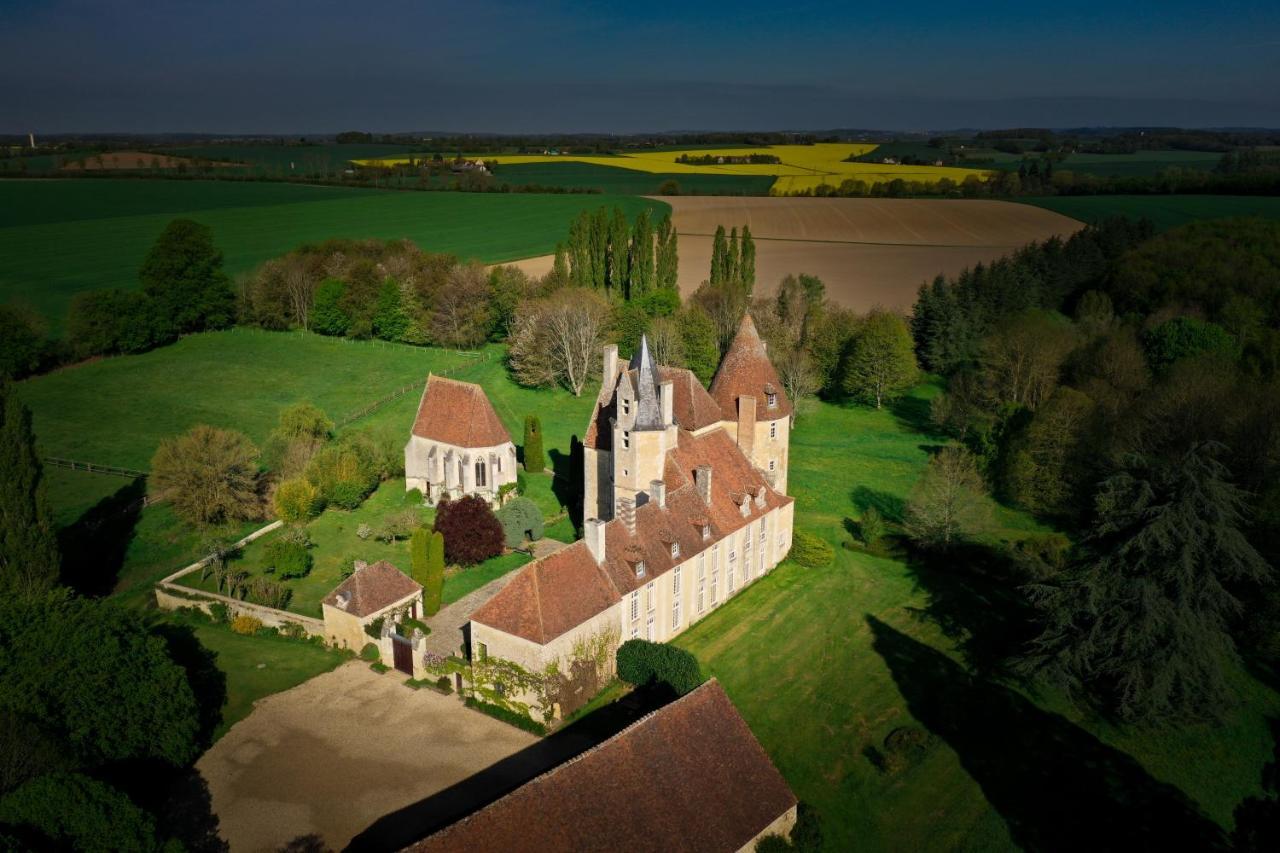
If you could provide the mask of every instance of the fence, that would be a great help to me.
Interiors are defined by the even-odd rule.
[[[106,465],[57,457],[44,457],[43,461],[45,465],[73,470],[134,479],[147,478],[147,472],[118,466]]]

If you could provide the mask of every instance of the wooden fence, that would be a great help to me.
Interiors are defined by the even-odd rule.
[[[49,466],[112,476],[117,476],[132,479],[141,479],[147,477],[147,472],[118,466],[107,465],[58,457],[43,457],[43,463]]]

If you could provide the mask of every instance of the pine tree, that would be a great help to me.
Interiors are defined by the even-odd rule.
[[[59,572],[59,556],[56,532],[42,477],[42,467],[36,452],[30,412],[18,399],[13,387],[8,382],[0,382],[0,472],[4,472],[0,479],[0,599],[25,598],[39,595],[56,585]]]
[[[423,597],[424,601],[424,611],[427,616],[434,616],[441,607],[443,590],[445,559],[445,540],[441,532],[435,531],[430,534],[428,543]]]
[[[545,461],[540,420],[537,416],[530,415],[525,417],[524,428],[524,464],[526,472],[537,473],[545,470]]]
[[[753,292],[755,283],[755,267],[756,251],[754,241],[748,226],[744,225],[742,231],[738,277],[744,290],[749,294]]]
[[[1022,666],[1048,675],[1076,696],[1130,721],[1199,720],[1217,717],[1234,703],[1230,683],[1240,661],[1230,634],[1231,622],[1245,611],[1233,592],[1244,584],[1269,583],[1274,572],[1244,536],[1250,505],[1247,495],[1230,482],[1228,469],[1218,460],[1226,451],[1220,443],[1199,443],[1179,458],[1152,462],[1136,455],[1126,458],[1123,469],[1103,482],[1094,503],[1098,521],[1083,544],[1081,558],[1057,581],[1032,587],[1029,594],[1042,615],[1043,629]]]
[[[725,281],[727,269],[727,248],[726,233],[724,228],[721,224],[716,230],[713,238],[710,277],[709,281],[712,286],[718,286]]]
[[[678,290],[678,259],[677,236],[669,214],[658,223],[657,231],[656,288],[673,291]]]
[[[725,275],[724,282],[735,287],[740,287],[739,271],[740,263],[740,251],[737,227],[731,229],[730,236],[725,257]]]
[[[648,210],[644,210],[637,216],[631,242],[631,253],[629,266],[628,299],[642,298],[654,289],[655,268],[654,239],[650,216]]]
[[[561,242],[556,244],[552,273],[552,278],[555,288],[563,287],[569,284],[570,280],[564,245]]]

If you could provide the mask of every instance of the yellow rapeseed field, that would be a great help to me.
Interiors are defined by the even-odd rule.
[[[775,195],[786,195],[813,189],[823,184],[838,186],[848,178],[874,184],[898,179],[933,182],[945,177],[960,182],[972,174],[984,180],[988,173],[980,170],[951,167],[903,166],[872,163],[846,162],[847,158],[868,153],[876,149],[874,144],[850,143],[819,143],[811,145],[785,145],[712,149],[691,149],[620,154],[616,156],[481,154],[469,156],[509,165],[536,163],[575,162],[628,169],[649,173],[768,175],[777,178],[769,191]],[[680,156],[741,156],[753,153],[769,154],[779,158],[780,163],[740,164],[734,163],[698,165],[676,162]],[[407,158],[356,160],[359,165],[392,166],[407,163]]]

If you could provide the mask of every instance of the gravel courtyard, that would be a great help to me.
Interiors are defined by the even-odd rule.
[[[365,663],[351,662],[288,691],[264,699],[248,718],[237,724],[200,759],[196,766],[207,780],[222,834],[235,852],[274,850],[296,837],[317,834],[328,849],[339,849],[377,818],[438,792],[534,743],[537,738],[466,708],[454,697],[405,687],[400,673],[375,674]]]

